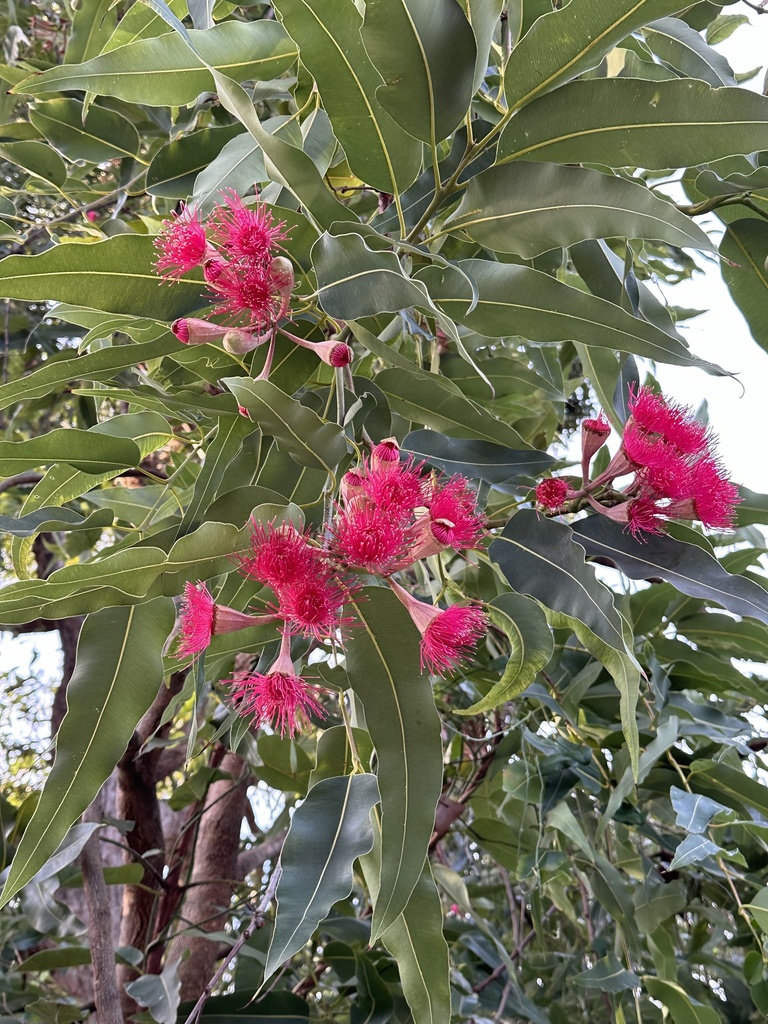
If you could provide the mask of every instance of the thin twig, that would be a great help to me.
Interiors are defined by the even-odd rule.
[[[275,894],[281,873],[281,869],[278,865],[273,872],[263,898],[253,913],[249,923],[223,960],[216,972],[207,984],[192,1010],[186,1019],[185,1024],[194,1024],[198,1020],[207,1001],[216,986],[223,976],[231,962],[254,933],[264,925],[264,916]]]

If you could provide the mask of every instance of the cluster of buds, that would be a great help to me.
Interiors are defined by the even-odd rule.
[[[200,266],[209,288],[215,321],[193,318],[180,318],[172,324],[172,331],[182,343],[192,346],[220,340],[225,350],[241,356],[268,342],[269,348],[261,378],[267,378],[270,371],[278,322],[288,314],[295,281],[293,267],[289,259],[279,253],[282,243],[288,239],[285,223],[275,221],[270,210],[261,202],[248,207],[232,189],[222,193],[224,203],[216,204],[204,221],[197,211],[186,205],[170,220],[163,222],[163,230],[154,242],[158,255],[155,265],[157,272],[168,281],[177,281],[184,274]],[[337,341],[313,343],[283,332],[295,342],[314,351],[319,358],[333,366],[344,366],[352,360],[352,351],[345,343]]]
[[[343,645],[344,630],[353,623],[344,616],[344,605],[360,585],[359,571],[383,577],[410,614],[421,634],[421,664],[437,675],[457,668],[486,630],[486,616],[477,605],[453,605],[445,609],[418,600],[391,578],[391,574],[448,548],[470,548],[482,536],[483,520],[476,508],[475,496],[463,478],[436,479],[410,460],[402,461],[396,440],[389,439],[377,445],[357,469],[347,472],[342,482],[342,498],[325,544],[287,522],[277,525],[252,522],[250,550],[234,558],[241,573],[269,587],[275,596],[261,615],[249,615],[215,603],[205,584],[187,584],[181,613],[179,657],[202,653],[215,635],[255,625],[278,624],[281,634],[280,655],[266,673],[242,673],[229,682],[236,705],[243,714],[254,714],[257,721],[293,735],[311,715],[322,716],[322,709],[310,686],[296,673],[290,654],[291,637],[300,634],[315,641]]]
[[[635,538],[642,539],[642,533],[663,534],[666,521],[675,519],[697,521],[706,527],[717,529],[732,529],[735,506],[739,501],[738,489],[728,478],[715,452],[715,441],[708,427],[696,419],[692,411],[643,386],[631,392],[628,404],[630,415],[625,425],[621,446],[604,471],[589,481],[590,462],[607,440],[611,429],[603,414],[582,423],[582,486],[576,490],[564,477],[543,480],[536,489],[536,500],[542,510],[555,514],[577,510],[588,505],[597,512],[625,525]],[[624,489],[616,488],[616,479],[632,475]]]

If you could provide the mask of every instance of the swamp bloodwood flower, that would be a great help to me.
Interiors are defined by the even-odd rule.
[[[268,724],[282,736],[292,736],[308,725],[309,716],[324,717],[324,711],[309,686],[296,672],[290,653],[290,638],[288,632],[283,632],[279,656],[266,673],[241,673],[229,681],[232,697],[240,715],[254,714],[258,726]]]
[[[536,501],[543,508],[555,512],[562,508],[570,489],[567,481],[562,478],[548,478],[540,482],[536,488]]]
[[[477,510],[476,494],[465,479],[459,476],[453,476],[445,483],[438,481],[433,485],[431,494],[427,499],[427,512],[418,518],[416,526],[418,535],[410,552],[411,561],[437,554],[448,547],[459,549],[473,547],[482,535],[485,519]]]
[[[189,582],[185,584],[185,591],[180,614],[180,625],[181,639],[177,654],[179,658],[199,653],[208,647],[213,636],[254,626],[275,622],[277,618],[275,614],[250,615],[229,607],[215,603],[206,585],[201,582],[194,584]]]
[[[216,252],[208,240],[205,227],[201,221],[198,212],[183,203],[180,213],[174,214],[172,219],[163,221],[163,229],[154,242],[158,255],[155,266],[158,273],[170,280],[178,280],[181,275],[203,264],[207,258],[215,256]]]
[[[469,658],[478,641],[487,629],[487,617],[478,605],[451,605],[445,610],[418,600],[400,585],[390,579],[389,584],[395,594],[408,611],[421,634],[421,667],[426,666],[432,674],[439,675],[456,670],[461,662]]]
[[[348,565],[364,569],[373,574],[388,575],[397,567],[407,550],[409,538],[409,528],[386,507],[368,503],[352,502],[338,512],[334,526],[334,553]]]
[[[236,555],[235,560],[242,573],[269,586],[278,594],[285,586],[326,571],[320,552],[309,543],[307,536],[288,521],[275,526],[274,522],[263,524],[254,519],[250,519],[251,549],[249,553]]]
[[[212,211],[210,219],[212,240],[224,249],[228,257],[235,260],[254,261],[267,265],[274,255],[274,250],[287,240],[285,221],[275,222],[271,211],[262,203],[246,206],[240,196],[231,188],[223,192],[224,204],[216,204]]]

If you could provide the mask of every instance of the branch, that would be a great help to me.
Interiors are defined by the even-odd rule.
[[[263,898],[253,913],[250,922],[223,960],[216,972],[207,984],[187,1018],[184,1024],[195,1024],[201,1015],[206,1002],[225,973],[230,963],[254,933],[264,925],[264,917],[275,894],[281,873],[280,868],[276,867],[272,874]]]
[[[42,475],[33,471],[26,471],[6,478],[5,480],[0,481],[0,495],[16,486],[32,484],[36,484],[42,480]]]
[[[85,899],[88,909],[88,923],[87,928],[93,968],[95,1001],[99,1024],[124,1024],[117,981],[110,905],[100,857],[98,835],[93,835],[86,844],[80,856]],[[100,817],[98,798],[97,806],[92,808],[92,815]]]

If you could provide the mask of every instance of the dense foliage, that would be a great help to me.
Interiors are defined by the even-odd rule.
[[[8,774],[0,799],[5,904],[0,919],[0,1024],[148,1021],[472,1022],[742,1024],[768,1016],[768,797],[763,766],[768,594],[761,568],[768,497],[735,487],[705,420],[658,392],[655,362],[726,374],[691,351],[679,326],[691,312],[664,304],[655,285],[676,282],[719,253],[723,276],[759,344],[768,349],[768,103],[713,47],[746,21],[744,3],[645,0],[275,0],[274,5],[205,0],[9,4],[0,77],[0,294],[5,299],[0,407],[0,529],[4,530],[0,625],[11,634],[58,630],[65,664],[49,708],[53,751],[39,724],[29,752],[4,731]],[[39,720],[51,695],[9,685],[4,700]]]

